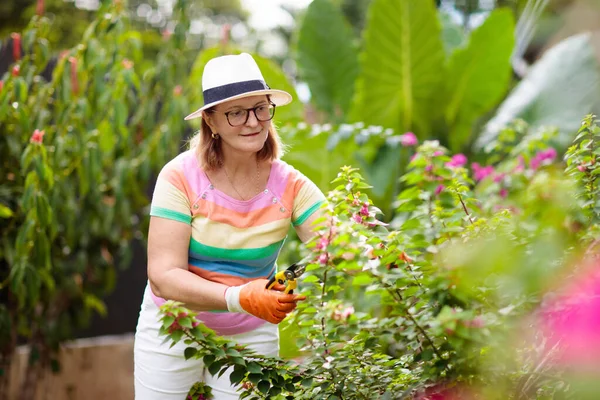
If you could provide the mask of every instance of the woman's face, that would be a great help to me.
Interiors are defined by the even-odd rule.
[[[259,95],[229,101],[216,106],[214,112],[206,114],[207,122],[214,133],[218,133],[222,142],[224,150],[228,148],[242,152],[247,152],[256,153],[262,149],[268,136],[268,129],[271,123],[268,119],[270,114],[270,105],[267,96]]]

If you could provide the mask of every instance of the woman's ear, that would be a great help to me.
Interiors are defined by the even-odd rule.
[[[217,132],[216,125],[212,117],[211,113],[204,111],[202,113],[202,117],[209,127],[213,133]]]

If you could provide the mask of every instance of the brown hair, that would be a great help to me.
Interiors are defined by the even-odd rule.
[[[209,171],[217,169],[223,165],[223,160],[222,143],[220,138],[213,139],[211,129],[203,117],[201,123],[201,129],[190,139],[190,149],[195,149],[196,154],[199,158],[200,162],[202,168]],[[256,154],[259,161],[269,160],[271,161],[279,159],[283,154],[284,150],[284,146],[272,121],[271,120],[268,129],[268,136],[262,149]],[[213,107],[204,111],[207,113],[215,112]]]

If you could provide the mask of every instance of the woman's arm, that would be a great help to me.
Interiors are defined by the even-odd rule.
[[[208,281],[188,271],[188,256],[191,233],[191,226],[181,222],[158,217],[150,217],[148,241],[148,277],[152,291],[156,296],[185,303],[186,307],[197,311],[220,310],[227,310],[224,293],[228,286]]]
[[[316,234],[313,231],[315,227],[313,224],[314,221],[322,216],[324,210],[320,209],[311,214],[302,224],[295,227],[297,234],[301,241],[305,243],[309,241]]]

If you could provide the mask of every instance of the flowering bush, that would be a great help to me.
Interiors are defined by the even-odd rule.
[[[587,345],[576,345],[575,335],[585,331],[589,346],[597,346],[599,335],[580,318],[594,315],[595,304],[588,301],[597,291],[597,278],[586,286],[587,297],[573,299],[575,288],[559,296],[561,283],[580,275],[579,266],[590,264],[595,278],[600,270],[597,227],[600,218],[597,157],[600,152],[600,130],[593,116],[586,117],[573,146],[566,152],[564,164],[548,144],[554,131],[528,132],[518,144],[514,144],[518,131],[527,132],[520,122],[505,131],[489,149],[487,158],[469,166],[464,155],[451,155],[435,141],[424,142],[417,149],[402,180],[404,187],[396,202],[396,215],[389,225],[379,222],[379,211],[364,193],[368,186],[355,168],[344,167],[335,180],[337,188],[329,193],[329,204],[316,227],[317,235],[306,247],[312,260],[300,286],[307,298],[290,318],[290,325],[298,329],[297,338],[302,356],[294,361],[264,358],[242,347],[224,340],[194,321],[177,303],[167,303],[162,310],[163,333],[175,341],[185,338],[187,344],[186,357],[201,357],[213,375],[232,367],[231,382],[241,384],[242,397],[309,399],[457,399],[593,398],[589,379],[583,384],[565,371],[577,371],[573,364],[582,358],[564,358],[565,352],[586,352]],[[580,314],[564,316],[563,321],[581,321],[571,328],[559,322],[565,299],[583,310]],[[555,317],[544,325],[539,319],[551,311]],[[598,360],[587,357],[593,364],[596,372],[600,366]],[[569,345],[565,350],[555,336]]]
[[[51,29],[51,22],[45,17],[34,17],[25,32],[12,34],[15,65],[0,80],[0,258],[0,398],[7,397],[10,367],[17,343],[28,343],[31,347],[30,364],[19,392],[22,399],[32,398],[42,374],[47,368],[58,369],[57,355],[60,343],[73,337],[76,330],[86,325],[93,312],[104,313],[103,297],[114,288],[117,264],[128,266],[130,258],[131,240],[143,238],[147,185],[151,177],[181,146],[183,123],[181,116],[188,111],[187,100],[177,89],[185,67],[180,61],[188,22],[182,12],[183,2],[179,0],[176,13],[181,14],[173,36],[165,42],[154,64],[142,72],[139,66],[142,60],[142,33],[131,30],[121,2],[105,2],[79,45],[56,53],[58,59],[52,60],[52,48],[48,39]],[[51,80],[44,79],[46,69],[51,71]]]

